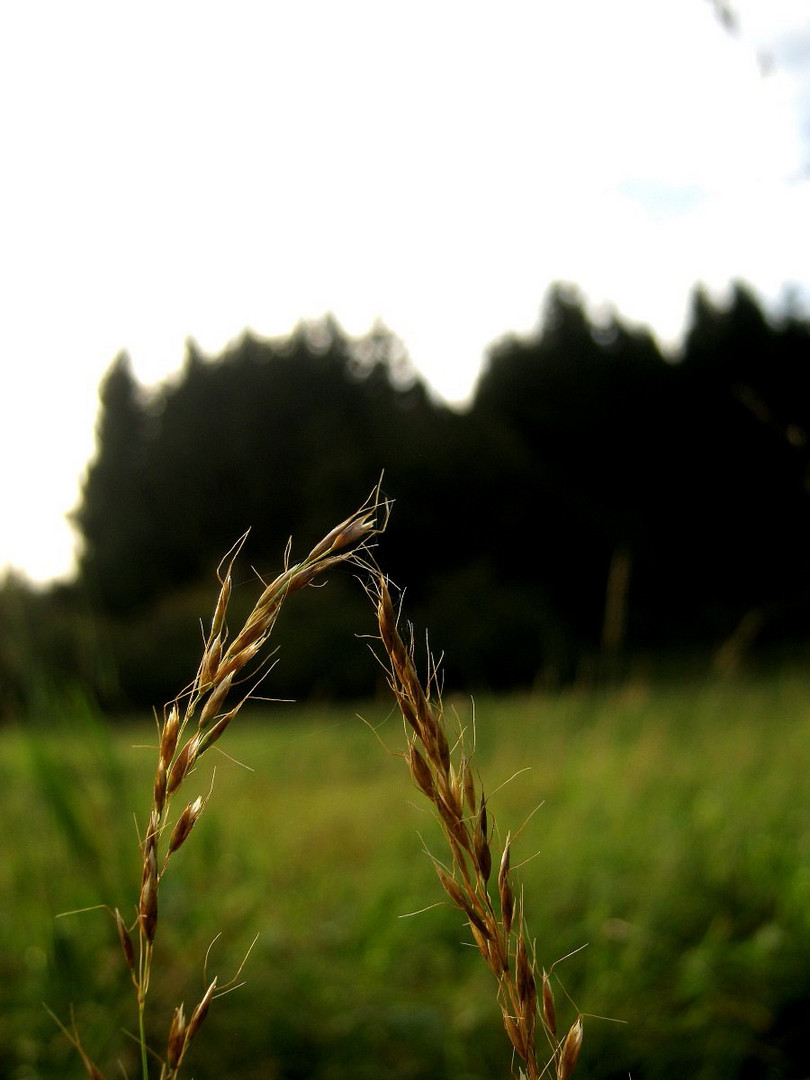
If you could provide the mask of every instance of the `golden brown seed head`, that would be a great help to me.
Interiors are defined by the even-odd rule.
[[[441,723],[436,722],[435,725],[435,739],[438,756],[443,771],[445,775],[449,775],[450,763],[450,750],[447,738]]]
[[[225,676],[217,686],[211,693],[204,704],[198,723],[199,730],[203,730],[211,724],[225,700],[230,689],[233,678],[233,671]]]
[[[355,545],[374,532],[376,528],[376,521],[373,511],[368,511],[364,513],[356,513],[336,527],[311,551],[307,561],[319,560],[322,556],[340,551]]]
[[[258,641],[260,647],[269,626],[266,618],[258,616],[254,613],[228,648],[227,655],[229,661],[245,650],[248,646],[253,645]]]
[[[158,835],[156,811],[153,808],[150,814],[148,830],[144,840],[143,850],[144,854],[143,867],[143,875],[142,880],[145,881],[150,876],[154,876],[157,871],[157,843]]]
[[[219,636],[224,624],[225,617],[231,594],[231,577],[229,572],[222,583],[212,622],[211,633],[212,636]]]
[[[476,860],[481,877],[485,883],[488,882],[491,872],[491,853],[488,843],[478,834],[476,834],[475,845],[475,849]]]
[[[158,812],[162,812],[165,803],[167,779],[166,765],[161,757],[158,763],[155,779],[154,788],[154,804]]]
[[[483,881],[488,882],[491,872],[491,854],[487,836],[487,818],[485,801],[482,799],[474,833],[474,845],[476,861]]]
[[[527,1049],[525,1037],[523,1031],[515,1020],[508,1012],[504,1011],[503,1016],[504,1026],[512,1044],[519,1055],[525,1059],[527,1054]]]
[[[425,795],[432,800],[435,794],[433,776],[425,760],[415,744],[411,742],[409,746],[408,758],[410,770],[413,778]]]
[[[482,836],[486,839],[488,831],[488,820],[486,806],[486,800],[483,795],[482,796],[478,817],[478,828]]]
[[[524,1017],[534,1014],[537,1001],[536,984],[529,959],[524,936],[521,930],[518,940],[516,959],[516,976],[518,996],[522,1007]]]
[[[169,795],[173,794],[180,785],[193,766],[196,759],[198,743],[196,737],[192,737],[183,747],[171,766],[166,790]]]
[[[510,838],[508,835],[502,856],[498,876],[498,886],[504,932],[508,935],[511,931],[514,914],[514,898],[509,879],[510,853]]]
[[[503,881],[507,880],[510,868],[511,835],[507,833],[507,837],[500,863],[498,876],[499,884]]]
[[[160,759],[167,769],[175,752],[179,731],[179,714],[176,702],[171,708],[168,715],[165,719],[161,735]]]
[[[135,969],[135,956],[133,943],[127,927],[117,907],[114,912],[116,921],[116,927],[123,954],[128,966],[133,973]]]
[[[204,688],[212,684],[215,680],[222,652],[222,644],[220,636],[218,634],[206,648],[202,659],[198,681],[200,688]]]
[[[185,1049],[186,1041],[186,1024],[182,1002],[174,1011],[168,1039],[166,1061],[170,1069],[176,1069],[180,1063]]]
[[[493,967],[491,956],[490,940],[485,934],[481,933],[472,921],[470,924],[472,934],[484,959],[490,967]],[[496,975],[500,972],[495,971]]]
[[[340,561],[338,557],[326,557],[314,563],[306,562],[295,568],[289,577],[288,592],[297,591],[307,586],[329,567]]]
[[[202,999],[195,1008],[192,1013],[188,1026],[186,1038],[186,1046],[190,1043],[206,1016],[217,984],[217,980],[215,977]]]
[[[240,703],[224,715],[207,731],[203,735],[199,736],[197,756],[201,755],[215,743],[221,736],[229,725],[243,703]]]
[[[453,781],[453,775],[447,776],[439,772],[438,781],[438,790],[447,807],[451,811],[453,816],[460,822],[463,820],[463,803],[460,789]]]
[[[556,1035],[556,1012],[553,992],[548,976],[544,970],[542,978],[542,994],[543,1016],[546,1026],[552,1035]]]
[[[568,1080],[574,1070],[581,1048],[583,1037],[583,1023],[581,1015],[574,1023],[567,1034],[558,1062],[557,1071],[557,1080]]]
[[[417,715],[409,699],[399,691],[398,685],[394,682],[392,686],[399,707],[404,718],[419,737],[422,738],[422,729]]]
[[[471,813],[475,813],[476,809],[476,795],[472,770],[469,760],[465,753],[462,758],[460,767],[464,796]]]
[[[382,643],[393,664],[399,669],[404,670],[408,662],[408,654],[397,630],[396,623],[396,617],[391,597],[384,578],[380,576],[378,583],[378,598],[377,614]]]
[[[159,830],[159,817],[157,809],[153,806],[150,812],[149,822],[143,844],[143,862],[142,883],[144,883],[151,874],[156,874],[156,855]]]
[[[493,937],[493,945],[490,958],[491,966],[496,975],[499,976],[509,970],[508,943],[505,937],[498,933]]]
[[[506,935],[511,932],[514,916],[514,899],[511,888],[507,880],[504,888],[500,890],[500,899],[503,925]]]
[[[310,552],[306,561],[311,562],[316,561],[328,554],[334,549],[337,539],[353,520],[353,516],[339,524],[328,533]]]
[[[465,908],[465,912],[472,927],[476,928],[480,931],[481,935],[489,941],[493,940],[493,933],[482,916],[470,902]]]
[[[448,836],[465,851],[471,851],[471,841],[465,823],[460,817],[455,808],[447,801],[441,790],[436,789],[434,803],[445,825]]]
[[[492,939],[492,932],[470,898],[466,894],[459,884],[437,864],[436,869],[442,885],[448,895],[455,905],[466,915],[474,929],[477,929],[482,937],[488,940]]]
[[[202,797],[198,796],[194,801],[186,806],[176,824],[171,835],[168,848],[169,853],[173,853],[184,843],[191,831],[203,808]]]
[[[139,920],[146,939],[150,944],[154,941],[158,919],[157,886],[157,875],[156,871],[147,873],[142,886],[139,903]]]
[[[223,678],[234,675],[243,669],[263,647],[265,638],[260,638],[247,645],[237,653],[228,656],[221,661],[217,676]]]
[[[443,888],[455,905],[463,911],[467,910],[469,903],[463,891],[457,882],[440,867],[436,866],[436,870]]]

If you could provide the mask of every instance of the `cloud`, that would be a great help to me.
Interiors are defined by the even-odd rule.
[[[503,332],[535,326],[546,288],[555,278],[577,282],[595,303],[609,303],[668,338],[678,335],[692,284],[743,275],[770,296],[791,279],[806,287],[808,103],[807,32],[795,33],[800,3],[741,1],[739,35],[728,35],[700,0],[577,0],[568,4],[505,0],[502,4],[331,2],[138,5],[80,3],[6,5],[0,16],[0,139],[6,164],[0,208],[0,349],[14,372],[14,396],[0,433],[0,454],[17,466],[9,484],[17,512],[0,554],[42,572],[48,558],[66,564],[70,538],[59,516],[77,500],[77,480],[91,452],[97,382],[120,348],[130,350],[138,378],[151,383],[178,368],[189,335],[212,353],[249,326],[261,334],[285,334],[298,319],[332,311],[351,333],[360,333],[380,316],[402,337],[416,366],[447,397],[462,397],[472,386],[487,344]],[[33,556],[40,537],[58,536],[60,554]],[[770,49],[774,74],[763,78],[756,56]]]

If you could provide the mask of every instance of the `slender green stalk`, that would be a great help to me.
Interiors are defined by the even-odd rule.
[[[145,1026],[145,999],[139,997],[138,1007],[139,1021],[139,1036],[141,1063],[142,1080],[148,1080],[148,1063],[147,1048]]]

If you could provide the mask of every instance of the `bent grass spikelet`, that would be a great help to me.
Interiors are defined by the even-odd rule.
[[[200,756],[206,752],[223,734],[251,693],[247,691],[231,706],[226,705],[240,677],[269,639],[285,599],[314,582],[324,571],[351,560],[362,565],[362,554],[374,536],[385,528],[388,505],[380,499],[379,487],[361,508],[329,532],[300,563],[287,566],[263,591],[244,623],[229,643],[226,617],[232,592],[232,570],[242,542],[238,543],[220,567],[220,587],[198,670],[190,686],[165,706],[159,732],[158,752],[147,825],[141,844],[142,871],[140,891],[136,907],[137,947],[120,912],[114,911],[117,937],[136,992],[142,1080],[150,1080],[150,1058],[160,1060],[160,1080],[175,1080],[189,1046],[204,1019],[216,992],[216,978],[187,1021],[182,1003],[174,1008],[163,1058],[147,1046],[145,1019],[159,919],[159,891],[171,858],[188,839],[208,800],[198,796],[187,803],[170,830],[167,841],[162,840],[169,826],[173,799],[190,777]],[[90,1080],[104,1080],[103,1074],[87,1054],[74,1027],[69,1031],[61,1025],[79,1054]]]
[[[542,1010],[538,1003],[538,977],[534,959],[529,956],[522,899],[519,905],[515,924],[515,898],[510,880],[511,838],[507,833],[497,875],[499,913],[493,905],[488,889],[492,866],[486,797],[476,791],[470,760],[458,737],[458,765],[453,765],[444,719],[436,667],[430,660],[429,673],[424,686],[415,667],[413,641],[407,646],[400,635],[397,617],[386,578],[378,570],[370,590],[376,609],[389,685],[404,720],[408,747],[405,757],[415,784],[433,805],[451,852],[450,869],[433,858],[438,878],[451,903],[463,913],[479,951],[496,978],[504,1028],[523,1067],[514,1075],[536,1080],[552,1071],[557,1080],[567,1080],[575,1067],[582,1041],[582,1017],[577,1017],[563,1041],[558,1040],[551,988],[545,972],[539,975],[542,986]],[[551,1060],[543,1061],[536,1045],[538,1023],[544,1034]]]
[[[535,1080],[548,1076],[569,1080],[582,1047],[583,1019],[579,1016],[563,1038],[558,1038],[553,993],[545,970],[538,974],[527,940],[522,896],[518,903],[510,880],[512,835],[507,834],[497,870],[497,911],[489,891],[493,868],[488,804],[482,786],[479,791],[461,735],[452,748],[445,726],[436,665],[431,662],[427,679],[422,681],[415,666],[413,644],[404,644],[386,579],[366,554],[371,539],[385,529],[388,507],[377,489],[361,508],[329,532],[300,563],[286,567],[263,591],[241,628],[230,640],[226,618],[233,587],[232,570],[244,537],[220,564],[218,596],[197,672],[190,685],[164,707],[146,827],[140,842],[142,873],[134,923],[129,927],[117,908],[112,911],[119,944],[136,993],[142,1080],[150,1080],[150,1061],[159,1062],[159,1080],[177,1080],[189,1048],[215,999],[235,984],[247,956],[232,981],[220,987],[215,977],[187,1020],[183,1002],[173,1009],[163,1056],[147,1045],[145,1021],[159,919],[159,887],[173,857],[188,840],[210,797],[192,797],[172,823],[172,802],[193,774],[199,758],[220,739],[252,692],[233,693],[268,640],[284,601],[336,565],[351,562],[362,570],[376,613],[390,687],[404,721],[407,744],[406,760],[414,783],[433,806],[451,852],[449,866],[431,856],[440,884],[452,904],[464,914],[474,941],[495,978],[504,1029],[520,1062],[512,1076]],[[56,1020],[79,1055],[90,1080],[106,1080],[83,1047],[74,1022],[69,1029]],[[542,1062],[536,1043],[538,1027],[546,1038],[548,1061]]]

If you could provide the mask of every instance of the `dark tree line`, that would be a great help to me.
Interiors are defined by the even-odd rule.
[[[521,533],[525,533],[538,506],[545,521],[538,551],[554,610],[567,613],[580,640],[593,645],[605,629],[605,583],[617,559],[625,561],[627,584],[622,641],[634,648],[716,644],[724,640],[752,613],[774,633],[783,633],[793,612],[807,616],[809,514],[806,434],[810,420],[808,326],[795,318],[772,327],[748,291],[737,285],[727,309],[716,308],[702,291],[695,294],[691,324],[679,363],[665,361],[647,334],[631,334],[617,322],[594,332],[574,296],[553,295],[544,331],[529,341],[508,340],[494,352],[474,406],[487,426],[496,418],[519,459],[520,482],[528,497],[519,507]]]
[[[246,603],[252,599],[251,572],[274,573],[291,534],[299,552],[364,498],[380,478],[396,505],[378,553],[383,567],[408,590],[408,609],[447,658],[447,677],[466,688],[518,686],[597,672],[637,654],[687,650],[732,661],[749,648],[804,642],[810,623],[810,519],[808,437],[810,430],[810,325],[796,313],[769,322],[751,292],[738,284],[727,305],[718,306],[700,289],[694,295],[690,327],[678,360],[663,358],[651,335],[613,320],[595,325],[574,289],[552,288],[537,332],[527,337],[507,336],[491,349],[469,409],[459,413],[437,402],[408,367],[398,340],[383,328],[351,341],[332,319],[300,327],[288,338],[266,342],[247,335],[218,358],[206,358],[191,344],[181,376],[147,396],[121,355],[102,382],[97,448],[74,519],[85,544],[74,596],[102,642],[93,669],[115,672],[113,700],[161,700],[189,675],[198,641],[193,628],[204,611],[218,561],[249,528],[242,556]],[[352,581],[342,578],[287,617],[283,685],[296,693],[364,693],[373,685],[374,667],[355,635],[371,629],[365,599]]]

